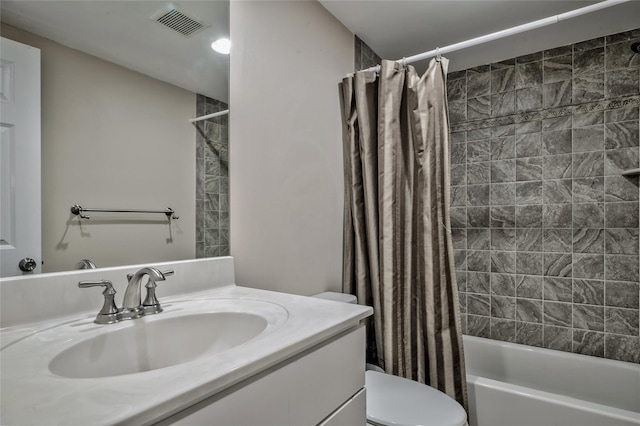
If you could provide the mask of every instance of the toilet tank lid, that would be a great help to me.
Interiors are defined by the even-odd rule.
[[[311,297],[313,297],[328,300],[336,301],[345,303],[349,303],[356,304],[357,300],[356,296],[349,294],[342,293],[336,292],[322,292],[324,293],[317,294]]]

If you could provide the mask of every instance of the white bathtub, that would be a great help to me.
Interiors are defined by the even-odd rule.
[[[469,400],[469,425],[474,426],[601,426],[640,425],[640,365],[605,359],[468,336],[463,336],[466,362]]]

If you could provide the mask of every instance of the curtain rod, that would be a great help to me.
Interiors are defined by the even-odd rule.
[[[213,118],[229,114],[229,109],[225,110],[223,110],[218,112],[190,119],[188,120],[192,123],[208,119],[209,118]]]
[[[510,28],[460,42],[447,46],[404,58],[395,61],[406,65],[407,64],[434,57],[447,53],[495,40],[552,24],[613,6],[630,1],[631,0],[606,0],[598,3],[577,9]],[[380,65],[356,72],[367,71],[380,72]],[[354,76],[353,72],[347,76]]]

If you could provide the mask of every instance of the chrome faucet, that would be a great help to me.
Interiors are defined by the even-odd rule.
[[[79,261],[75,265],[74,269],[96,269],[97,267],[95,263],[88,259],[83,259]]]
[[[141,283],[143,276],[147,275],[149,278],[149,283],[153,283],[152,287],[147,284],[147,288],[151,288],[155,289],[155,281],[164,281],[166,276],[173,275],[173,270],[162,272],[153,267],[145,267],[132,274],[127,274],[128,284],[124,295],[123,306],[120,312],[122,320],[139,318],[145,315],[145,310],[141,300]],[[160,313],[161,309],[155,311]]]

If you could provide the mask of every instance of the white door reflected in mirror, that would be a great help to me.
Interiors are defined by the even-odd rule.
[[[2,37],[0,43],[0,245],[0,277],[20,275],[30,269],[36,273],[41,272],[41,195],[40,148],[41,132],[40,109],[41,92],[40,85],[40,50]]]

